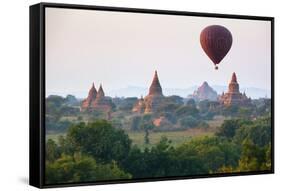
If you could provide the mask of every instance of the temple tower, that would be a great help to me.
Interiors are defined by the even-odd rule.
[[[162,89],[162,88],[160,84],[157,72],[156,70],[154,74],[153,80],[149,89],[149,94],[147,95],[158,95],[163,96]]]
[[[101,84],[97,92],[93,83],[92,87],[89,92],[88,97],[84,100],[82,102],[81,107],[81,111],[92,111],[96,110],[97,111],[110,112],[112,108],[113,104],[111,99],[110,97],[106,97]],[[112,117],[107,117],[110,118]]]
[[[82,101],[81,111],[82,110],[84,110],[91,106],[91,105],[94,101],[95,100],[97,95],[97,91],[95,87],[94,83],[92,83],[92,86],[88,93],[88,95],[86,99]]]
[[[228,87],[228,91],[225,93],[223,92],[219,99],[219,101],[223,104],[227,106],[234,105],[246,105],[250,104],[251,100],[246,96],[245,91],[242,95],[239,90],[239,85],[237,79],[235,71],[232,75],[232,77]]]
[[[103,92],[102,84],[100,84],[100,86],[98,90],[96,98],[99,99],[103,98],[104,96],[105,98],[104,90]]]
[[[231,81],[228,87],[228,92],[235,93],[239,93],[239,85],[237,81],[236,73],[234,71],[232,75]]]
[[[161,87],[157,72],[158,71],[155,71],[153,79],[149,89],[148,95],[143,99],[142,96],[135,105],[132,110],[133,112],[146,113],[151,113],[156,111],[159,106],[163,101],[164,100],[164,96],[162,92],[162,87]]]

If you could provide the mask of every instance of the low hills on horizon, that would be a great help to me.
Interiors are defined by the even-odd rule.
[[[143,87],[139,86],[126,86],[128,87],[107,91],[109,92],[105,92],[106,96],[115,97],[139,97],[144,96],[148,93],[148,88]],[[163,88],[163,94],[167,96],[169,96],[176,95],[181,97],[186,98],[194,93],[195,90],[196,92],[201,85],[195,85],[187,88]],[[246,92],[247,95],[253,99],[263,98],[268,97],[266,98],[270,98],[271,92],[272,91],[264,89],[253,87],[240,87],[240,91],[242,92]],[[81,99],[86,97],[88,92],[87,91],[81,91],[65,93],[56,92],[52,92],[48,93],[47,97],[50,95],[58,95],[62,96],[73,95],[78,98],[82,98]],[[210,87],[218,93],[216,94],[222,94],[222,92],[226,92],[228,88],[227,86],[219,85],[211,85],[209,84]]]

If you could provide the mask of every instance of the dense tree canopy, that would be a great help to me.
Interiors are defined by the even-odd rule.
[[[135,145],[131,145],[131,141],[126,133],[122,129],[114,128],[108,121],[97,121],[93,123],[83,123],[75,124],[70,127],[65,137],[60,137],[57,143],[52,140],[46,141],[46,175],[47,183],[56,183],[107,180],[175,176],[201,175],[203,174],[227,172],[241,172],[265,170],[271,170],[271,123],[270,116],[252,120],[226,120],[220,127],[215,135],[194,138],[176,147],[172,146],[172,142],[164,136],[159,142],[151,147],[141,148]],[[147,115],[143,120],[149,120],[151,116]]]
[[[107,164],[97,163],[95,159],[91,157],[79,154],[78,152],[73,155],[75,156],[63,155],[54,162],[52,163],[47,163],[46,168],[46,175],[47,179],[46,183],[63,183],[84,182],[105,180],[126,179],[132,178],[131,177],[130,173],[126,173],[119,168],[115,162],[112,162]]]
[[[100,160],[108,162],[112,160],[121,161],[126,158],[131,146],[131,141],[128,136],[123,130],[115,128],[109,123],[105,121],[95,121],[97,122],[87,124],[83,123],[78,124],[71,127],[68,132],[66,138],[73,146],[76,150],[88,155],[94,157],[98,160]]]

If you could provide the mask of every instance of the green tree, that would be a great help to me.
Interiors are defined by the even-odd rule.
[[[256,145],[262,147],[270,143],[271,141],[271,121],[266,118],[262,118],[257,120],[253,123],[243,123],[241,127],[238,129],[234,138],[237,143],[241,143],[245,140],[247,139],[251,141]]]
[[[142,151],[138,147],[134,146],[131,150],[125,166],[126,171],[130,172],[133,176],[135,178],[159,177],[169,176],[170,174],[170,168],[174,165],[175,165],[172,160],[171,156],[173,149],[173,147],[171,147],[171,141],[169,140],[165,137],[161,137],[161,139],[156,145],[151,148],[150,149],[146,148]]]
[[[189,99],[186,103],[186,105],[192,107],[196,107],[196,103],[194,99]]]
[[[52,139],[48,139],[46,145],[46,160],[50,162],[52,162],[59,158],[61,153],[58,146]]]
[[[232,105],[228,106],[225,106],[222,111],[222,114],[226,116],[236,116],[238,112],[239,108],[239,106],[237,105]]]
[[[266,152],[266,157],[265,162],[262,168],[267,170],[271,169],[272,165],[271,167],[272,155],[272,150],[271,143],[267,145],[265,150]]]
[[[247,139],[243,142],[242,147],[242,152],[241,157],[239,161],[239,168],[238,166],[239,171],[251,171],[266,170],[262,168],[265,166],[264,165],[266,162],[266,150],[265,148],[261,148],[254,144],[251,140]]]
[[[66,139],[68,138],[61,135],[58,138],[58,144],[62,154],[67,155],[72,155],[78,150],[73,143],[70,139]]]
[[[181,145],[175,149],[171,156],[173,163],[168,173],[172,176],[184,176],[191,175],[206,174],[208,173],[208,169],[203,160],[199,155],[199,152],[194,145],[187,142]]]
[[[182,127],[186,128],[190,128],[195,127],[200,123],[200,121],[196,119],[197,118],[190,116],[186,116],[188,117],[185,117],[179,120],[180,123]]]
[[[125,112],[130,112],[138,100],[138,98],[136,97],[127,97],[129,98],[122,99],[118,105],[117,109],[120,110],[124,111]]]
[[[107,164],[101,164],[97,163],[95,159],[89,156],[82,155],[79,153],[75,153],[74,156],[67,155],[63,155],[62,157],[58,159],[54,162],[46,165],[46,184],[63,183],[88,182],[89,181],[112,180],[121,179],[130,179],[131,175],[121,170],[114,161]]]
[[[267,170],[271,170],[271,122],[270,117],[264,117],[258,119],[251,123],[243,124],[237,131],[234,140],[237,144],[241,144],[241,148],[242,152],[240,157],[238,171],[250,171]]]
[[[74,146],[77,151],[80,151],[85,154],[93,157],[100,161],[109,162],[112,160],[115,160],[121,163],[127,156],[131,146],[131,141],[128,136],[123,130],[114,128],[111,124],[103,120],[95,122],[87,124],[83,123],[77,124],[72,126],[69,130],[67,134],[67,142]]]
[[[235,134],[236,131],[240,126],[239,120],[225,120],[221,126],[219,127],[217,132],[216,133],[217,137],[218,136],[229,138],[232,138]]]
[[[153,129],[154,127],[153,123],[151,122],[153,121],[146,121],[148,122],[143,122],[141,128],[144,129],[145,134],[144,137],[144,142],[145,144],[149,144],[150,143],[149,136],[149,131]]]
[[[179,147],[180,151],[184,153],[186,152],[184,149],[189,150],[189,154],[191,153],[191,149],[192,149],[193,155],[199,158],[199,161],[201,161],[201,165],[203,166],[205,170],[207,169],[209,173],[216,172],[223,166],[236,166],[238,165],[239,155],[240,157],[239,147],[226,139],[214,136],[215,137],[208,137],[196,138],[186,143]]]
[[[129,171],[131,175],[132,173],[133,178],[145,178],[150,176],[151,178],[151,172],[149,168],[148,155],[149,157],[150,152],[148,148],[145,148],[143,152],[139,147],[138,148],[135,144],[131,149],[125,163],[124,168],[128,173]]]
[[[149,131],[153,129],[155,127],[152,121],[152,115],[150,114],[145,114],[142,118],[141,125],[141,129],[143,129],[145,134],[144,135],[144,142],[145,144],[149,144],[150,143],[149,136]]]
[[[47,97],[46,100],[47,103],[52,103],[54,106],[59,107],[65,102],[65,99],[63,97],[55,95],[51,95]]]
[[[170,167],[174,165],[171,156],[173,153],[174,149],[171,145],[172,142],[166,136],[162,136],[159,142],[153,147],[151,149],[149,157],[149,170],[150,168],[153,172],[153,177],[160,177],[169,176],[170,174]]]
[[[129,126],[131,126],[131,130],[135,131],[140,130],[141,116],[134,116],[133,118],[132,116],[130,123],[131,121],[131,125]]]
[[[178,117],[182,117],[189,116],[197,117],[199,112],[197,108],[195,106],[191,105],[185,105],[187,106],[182,106],[178,108],[175,112],[176,113]]]
[[[238,116],[241,118],[249,118],[252,113],[252,110],[249,108],[244,107],[240,107],[238,110]]]

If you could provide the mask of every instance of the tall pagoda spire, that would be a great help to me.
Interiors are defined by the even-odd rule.
[[[97,91],[95,87],[94,83],[93,81],[91,89],[89,90],[88,95],[86,99],[82,101],[82,109],[84,109],[90,106],[94,100],[95,100],[97,95]]]
[[[97,95],[97,90],[96,90],[94,82],[93,81],[91,89],[89,90],[87,98],[86,98],[89,105],[96,97]]]
[[[154,75],[153,80],[149,89],[149,95],[158,95],[163,96],[162,91],[162,90],[159,80],[157,72],[157,71],[156,69]]]
[[[228,87],[228,91],[234,93],[240,93],[239,90],[239,85],[237,81],[236,73],[234,71],[232,75],[231,81]]]
[[[93,81],[92,86],[89,92],[88,96],[89,96],[94,99],[95,99],[97,94],[97,90],[96,90],[94,82]]]
[[[237,83],[237,79],[236,74],[234,71],[232,75],[231,83]]]
[[[105,96],[102,86],[102,85],[101,83],[97,93],[97,98],[101,98]]]

